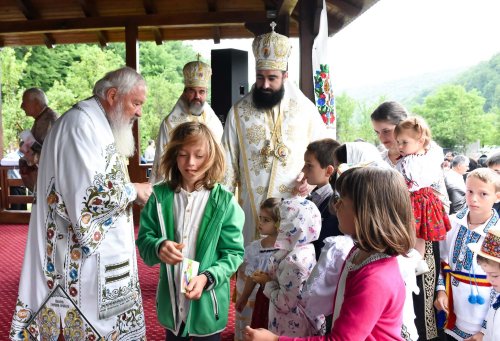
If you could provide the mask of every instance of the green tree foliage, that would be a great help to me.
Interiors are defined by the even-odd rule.
[[[22,77],[27,65],[27,60],[30,54],[26,54],[22,59],[17,60],[13,49],[9,48],[5,48],[0,52],[1,70],[1,83],[2,99],[1,114],[3,130],[3,144],[6,149],[10,145],[17,146],[18,136],[21,131],[29,126],[34,121],[26,116],[20,107],[23,89],[20,86],[19,81]]]
[[[59,81],[64,80],[71,71],[71,67],[73,63],[81,60],[81,56],[77,45],[58,45],[52,49],[48,49],[44,46],[24,47],[15,48],[16,56],[18,60],[26,58],[27,64],[23,77],[19,79],[19,85],[23,88],[38,87],[44,89],[48,89],[52,87],[55,81]]]
[[[79,60],[75,60],[72,64],[66,78],[61,81],[56,81],[47,93],[50,100],[50,104],[53,109],[60,113],[64,113],[75,103],[91,96],[93,87],[96,81],[101,78],[107,72],[111,70],[116,69],[124,65],[124,61],[122,58],[111,51],[101,49],[94,45],[79,45],[74,49],[81,55],[86,57]]]
[[[361,101],[357,101],[350,97],[345,93],[343,93],[336,97],[337,125],[337,138],[341,143],[354,141],[357,139],[362,139],[365,141],[373,143],[377,143],[377,139],[373,132],[370,116],[376,106],[375,104],[368,105],[366,102]],[[382,102],[384,99],[382,98],[378,101]]]
[[[457,80],[457,84],[463,85],[467,91],[474,89],[478,90],[481,95],[485,98],[484,109],[487,112],[494,108],[500,108],[500,53],[498,53],[489,60],[490,61],[483,62],[463,73]]]
[[[159,46],[152,42],[144,42],[140,44],[140,71],[146,80],[148,87],[148,98],[143,111],[143,115],[141,119],[139,135],[140,134],[141,156],[147,146],[148,139],[156,139],[161,122],[170,112],[184,89],[182,69],[186,63],[197,59],[195,51],[190,47],[178,41],[173,41]]]
[[[22,129],[29,129],[34,121],[27,117],[20,107],[22,94],[26,88],[41,87],[46,93],[51,107],[61,114],[68,110],[76,102],[91,96],[94,83],[107,72],[124,65],[125,52],[124,43],[112,44],[104,50],[94,45],[58,45],[53,50],[40,46],[33,47],[5,48],[0,52],[2,71],[2,114],[4,146],[8,146],[12,142],[17,142],[17,136]],[[168,42],[159,46],[149,42],[140,43],[140,70],[148,84],[148,96],[140,123],[141,154],[147,145],[147,139],[156,138],[161,120],[168,114],[183,91],[183,80],[182,69],[185,63],[197,58],[195,50],[181,42]]]
[[[496,146],[500,145],[500,107],[494,107],[489,113],[485,113],[485,121],[480,123],[487,126],[484,127],[484,133],[483,140],[481,140],[482,145]]]
[[[483,141],[487,139],[494,143],[493,121],[494,115],[485,113],[483,107],[485,100],[477,90],[466,91],[465,87],[458,85],[445,85],[437,89],[437,91],[426,98],[423,105],[415,107],[413,111],[417,114],[425,118],[432,130],[433,138],[443,147],[464,151],[467,145],[477,140]]]
[[[336,105],[337,121],[337,138],[339,142],[347,142],[352,141],[356,133],[355,128],[351,123],[353,119],[355,110],[357,105],[355,100],[348,96],[345,92],[340,95],[336,96],[335,101]]]
[[[156,140],[161,122],[170,112],[184,88],[183,83],[172,83],[160,76],[145,77],[148,84],[148,98],[143,109],[143,115],[140,121],[139,129],[141,144],[141,156],[147,146],[147,142],[150,138]]]
[[[186,63],[197,59],[196,52],[186,45],[178,41],[174,41],[159,46],[152,42],[145,42],[140,44],[140,69],[141,73],[144,77],[157,76],[161,76],[167,81],[175,83],[183,83],[183,78],[182,69]]]

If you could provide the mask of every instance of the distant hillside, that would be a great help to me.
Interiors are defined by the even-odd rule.
[[[464,72],[457,78],[456,83],[465,87],[468,92],[473,89],[477,89],[486,100],[484,107],[485,112],[489,112],[491,108],[495,107],[500,108],[500,52],[491,58],[490,60],[480,63]]]
[[[424,93],[428,93],[438,86],[447,83],[453,82],[459,74],[460,74],[469,68],[462,68],[431,73],[422,74],[414,77],[404,78],[399,80],[382,83],[377,85],[352,88],[348,88],[341,91],[346,93],[351,97],[359,101],[365,101],[368,103],[376,102],[382,96],[388,99],[399,101],[407,105],[414,103],[416,96],[420,97]]]
[[[468,91],[475,89],[485,98],[484,111],[489,112],[495,107],[500,108],[500,52],[488,60],[468,68],[463,68],[423,74],[418,76],[405,78],[395,81],[387,82],[372,86],[366,86],[346,89],[341,91],[357,101],[363,101],[369,104],[379,101],[381,97],[394,100],[401,102],[408,107],[415,105],[422,104],[426,97],[439,86],[445,84],[454,84],[461,85]]]

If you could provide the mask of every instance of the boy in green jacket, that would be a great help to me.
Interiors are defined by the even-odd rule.
[[[226,326],[228,318],[230,291],[229,279],[242,262],[244,252],[242,230],[245,215],[231,193],[224,189],[217,183],[224,175],[225,164],[222,150],[208,127],[199,122],[187,122],[178,126],[172,133],[171,140],[161,159],[161,171],[164,178],[169,179],[154,186],[152,195],[141,213],[140,228],[137,243],[141,257],[150,266],[160,263],[160,277],[157,295],[157,310],[159,322],[166,328],[168,341],[199,339],[206,341],[220,341],[220,334]],[[190,266],[199,265],[199,270],[194,277],[186,277],[186,263]]]

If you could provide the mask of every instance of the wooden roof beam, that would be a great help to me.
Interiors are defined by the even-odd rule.
[[[40,17],[40,13],[32,3],[31,0],[16,0],[17,4],[18,7],[26,18],[26,19],[31,20],[39,19]],[[43,33],[42,36],[46,47],[50,49],[54,47],[55,43],[53,36],[45,33]]]
[[[347,0],[334,0],[336,1],[327,2],[327,7],[329,6],[328,5],[336,7],[336,8],[347,16],[352,17],[356,17],[361,14],[362,8],[363,10],[362,6],[360,7],[353,3]]]
[[[277,23],[275,30],[277,32],[284,35],[289,36],[289,26],[291,13],[293,12],[299,0],[262,0],[266,10],[266,19],[259,21],[246,21],[245,26],[246,29],[254,34],[255,37],[270,32],[270,28],[269,24],[273,21]]]
[[[330,37],[341,30],[344,26],[345,22],[344,18],[334,17],[333,16],[329,18],[328,23],[328,34]]]
[[[143,0],[143,6],[145,10],[146,14],[156,14],[157,12],[157,8],[156,8],[154,0]]]
[[[219,25],[219,26],[244,24],[246,22],[261,22],[266,20],[266,11],[228,11],[226,12],[198,12],[192,13],[188,16],[180,16],[176,14],[167,14],[124,16],[113,16],[82,18],[31,20],[29,21],[16,21],[0,22],[0,34],[47,32],[67,31],[76,30],[92,30],[101,29],[122,28],[128,25],[134,25],[140,27],[155,27],[153,26],[182,28],[187,26],[196,27]]]
[[[209,12],[216,12],[217,10],[217,0],[207,0],[207,7]]]
[[[154,0],[143,0],[143,6],[145,10],[146,14],[150,15],[157,14],[157,9]],[[163,35],[161,31],[158,27],[153,27],[152,30],[156,45],[162,45],[163,41]]]
[[[25,17],[29,20],[39,19],[40,15],[38,11],[33,5],[31,1],[32,0],[16,0],[17,5]]]
[[[105,31],[98,31],[97,34],[98,39],[100,47],[103,48],[107,47],[108,43],[108,39],[106,34]]]
[[[221,37],[220,28],[219,26],[214,26],[212,29],[213,34],[213,38],[214,44],[219,44],[220,42]],[[217,0],[206,0],[207,4],[208,11],[211,12],[216,12],[217,10]]]
[[[290,16],[294,10],[298,2],[298,0],[282,0],[278,11],[278,16],[286,15]]]
[[[43,34],[43,38],[45,46],[50,49],[54,48],[55,44],[55,41],[52,35],[50,34]]]
[[[218,26],[214,26],[213,29],[213,38],[214,44],[219,44],[221,39],[220,27]]]
[[[161,31],[158,27],[153,27],[152,30],[155,40],[156,45],[162,45],[163,43],[163,35]]]
[[[99,13],[97,9],[96,4],[94,0],[78,0],[78,2],[84,13],[86,17],[99,17]]]
[[[84,13],[85,17],[89,18],[90,17],[99,17],[99,13],[96,6],[95,0],[78,0],[79,3],[81,8]],[[104,31],[101,30],[96,33],[99,43],[102,49],[103,48],[107,47],[108,44],[108,40],[106,35]]]

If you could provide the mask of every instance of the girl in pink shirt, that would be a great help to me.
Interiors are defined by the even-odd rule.
[[[405,298],[405,287],[395,256],[407,254],[415,242],[414,220],[409,196],[404,180],[400,174],[393,170],[370,167],[354,167],[344,172],[337,180],[335,185],[334,204],[341,231],[347,235],[351,235],[355,243],[344,264],[333,304],[333,322],[331,332],[324,336],[293,338],[286,336],[278,336],[264,329],[256,329],[246,328],[246,341],[337,340],[402,340],[402,315]]]

